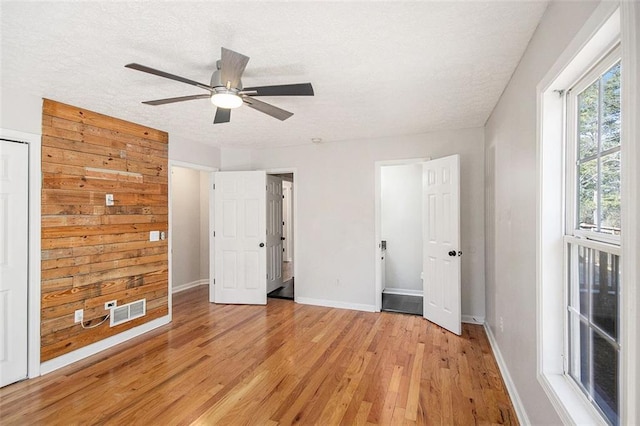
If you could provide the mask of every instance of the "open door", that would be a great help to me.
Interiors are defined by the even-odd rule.
[[[262,171],[245,171],[241,172],[215,172],[215,302],[233,304],[266,304],[266,211],[266,173]]]
[[[282,286],[283,282],[282,266],[283,256],[283,195],[282,178],[271,175],[267,175],[267,203],[266,234],[267,262],[266,266],[267,284],[267,293],[275,290]]]
[[[425,318],[456,334],[461,335],[461,288],[460,271],[461,263],[460,238],[459,155],[423,162],[423,265],[424,279],[423,314]]]

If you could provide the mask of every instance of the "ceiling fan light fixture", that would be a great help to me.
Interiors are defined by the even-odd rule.
[[[211,96],[211,100],[212,104],[219,108],[232,109],[240,107],[243,103],[242,98],[238,95],[232,92],[216,92]]]
[[[241,97],[235,94],[231,93],[214,93],[211,97],[212,104],[219,108],[230,109],[238,108],[242,105],[243,101]]]

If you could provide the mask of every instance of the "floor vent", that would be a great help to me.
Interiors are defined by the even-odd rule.
[[[142,299],[125,305],[123,305],[112,308],[111,314],[110,325],[112,327],[129,321],[143,316],[146,314],[146,299]]]

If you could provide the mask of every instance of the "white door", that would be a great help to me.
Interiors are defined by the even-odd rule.
[[[460,271],[461,261],[459,213],[459,156],[455,155],[423,163],[423,263],[424,279],[423,314],[425,318],[456,334],[461,335],[461,292]]]
[[[283,237],[285,238],[283,246],[283,260],[291,263],[293,254],[293,205],[292,201],[293,193],[293,182],[284,181],[283,184]]]
[[[28,330],[27,315],[28,257],[28,145],[0,140],[0,387],[27,378],[27,334]]]
[[[266,249],[265,245],[266,229],[266,173],[262,171],[251,171],[247,172],[215,172],[215,302],[237,304],[266,304]]]
[[[266,241],[267,257],[266,261],[267,289],[268,293],[282,286],[283,237],[283,194],[282,179],[268,174],[267,181]]]

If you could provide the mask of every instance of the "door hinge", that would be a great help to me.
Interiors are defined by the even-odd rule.
[[[284,220],[282,223],[283,227],[285,224]]]
[[[213,188],[215,191],[216,187],[215,184],[213,184]]]
[[[286,196],[282,195],[282,199],[286,198],[284,197]]]
[[[216,236],[216,232],[214,230],[213,232],[213,236],[215,237]]]
[[[213,281],[214,285],[216,283],[216,279],[214,277]]]

